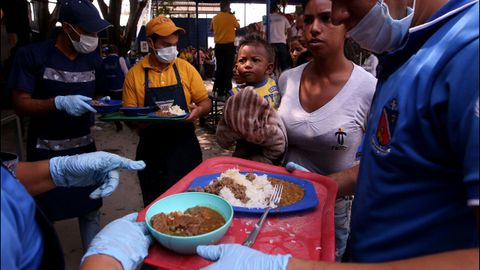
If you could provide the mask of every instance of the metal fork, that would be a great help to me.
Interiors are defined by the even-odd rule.
[[[270,210],[275,207],[280,203],[281,198],[283,189],[283,185],[274,185],[274,190],[271,196],[270,197],[268,206],[257,223],[255,224],[254,228],[247,238],[244,242],[243,245],[249,247],[251,247],[255,241],[255,240],[263,225]]]

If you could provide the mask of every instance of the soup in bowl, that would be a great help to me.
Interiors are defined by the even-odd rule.
[[[161,199],[154,203],[148,208],[145,218],[148,229],[154,238],[163,246],[171,250],[181,254],[195,254],[197,245],[207,245],[216,243],[223,237],[231,224],[233,217],[233,209],[231,205],[221,197],[211,194],[200,192],[186,192],[169,196]]]

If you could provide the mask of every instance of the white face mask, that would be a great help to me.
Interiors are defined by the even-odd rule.
[[[374,7],[369,12],[359,23],[348,32],[349,36],[359,44],[363,48],[376,53],[391,52],[398,48],[406,35],[411,24],[413,16],[413,9],[408,8],[407,12],[407,16],[399,20],[393,19],[389,13],[388,8],[383,0],[378,0]]]
[[[157,59],[161,62],[164,63],[169,63],[173,62],[176,58],[178,54],[177,47],[175,46],[171,46],[169,47],[162,48],[158,49],[155,49]]]
[[[87,54],[92,52],[97,48],[98,44],[98,37],[94,37],[80,34],[71,26],[71,27],[80,37],[80,41],[76,41],[72,39],[68,33],[67,34],[72,43],[73,46],[75,50],[79,53]]]

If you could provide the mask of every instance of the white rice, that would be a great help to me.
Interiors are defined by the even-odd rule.
[[[219,195],[230,203],[234,206],[249,208],[266,208],[268,205],[270,196],[273,192],[273,187],[269,181],[267,175],[259,175],[255,174],[256,178],[252,181],[246,180],[246,174],[240,174],[238,169],[229,169],[221,174],[219,178],[225,177],[229,177],[233,179],[235,183],[242,185],[246,187],[246,195],[249,200],[245,203],[242,202],[234,197],[234,195],[231,190],[227,187],[223,187],[220,191]]]
[[[169,113],[176,115],[183,115],[187,113],[177,105],[174,105],[169,108]]]

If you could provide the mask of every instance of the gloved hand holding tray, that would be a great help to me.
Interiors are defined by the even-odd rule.
[[[230,157],[215,157],[205,161],[179,181],[157,199],[187,191],[195,184],[195,179],[200,186],[205,185],[198,182],[203,177],[207,178],[233,168],[237,168],[241,172],[274,175],[291,182],[293,178],[299,179],[312,185],[319,203],[312,209],[306,209],[284,213],[277,213],[269,217],[265,225],[258,235],[253,248],[266,253],[290,254],[295,257],[305,259],[329,261],[334,261],[335,255],[334,210],[337,187],[336,183],[327,177],[307,172],[297,171],[289,172],[284,168],[257,162]],[[144,259],[144,263],[165,269],[199,269],[206,266],[210,263],[196,254],[189,256],[175,253],[156,243],[150,247],[148,256]],[[241,243],[246,239],[258,220],[258,214],[236,211],[231,225],[218,244],[233,243]],[[143,210],[139,212],[138,221],[144,221],[146,212],[150,206],[148,206]]]

